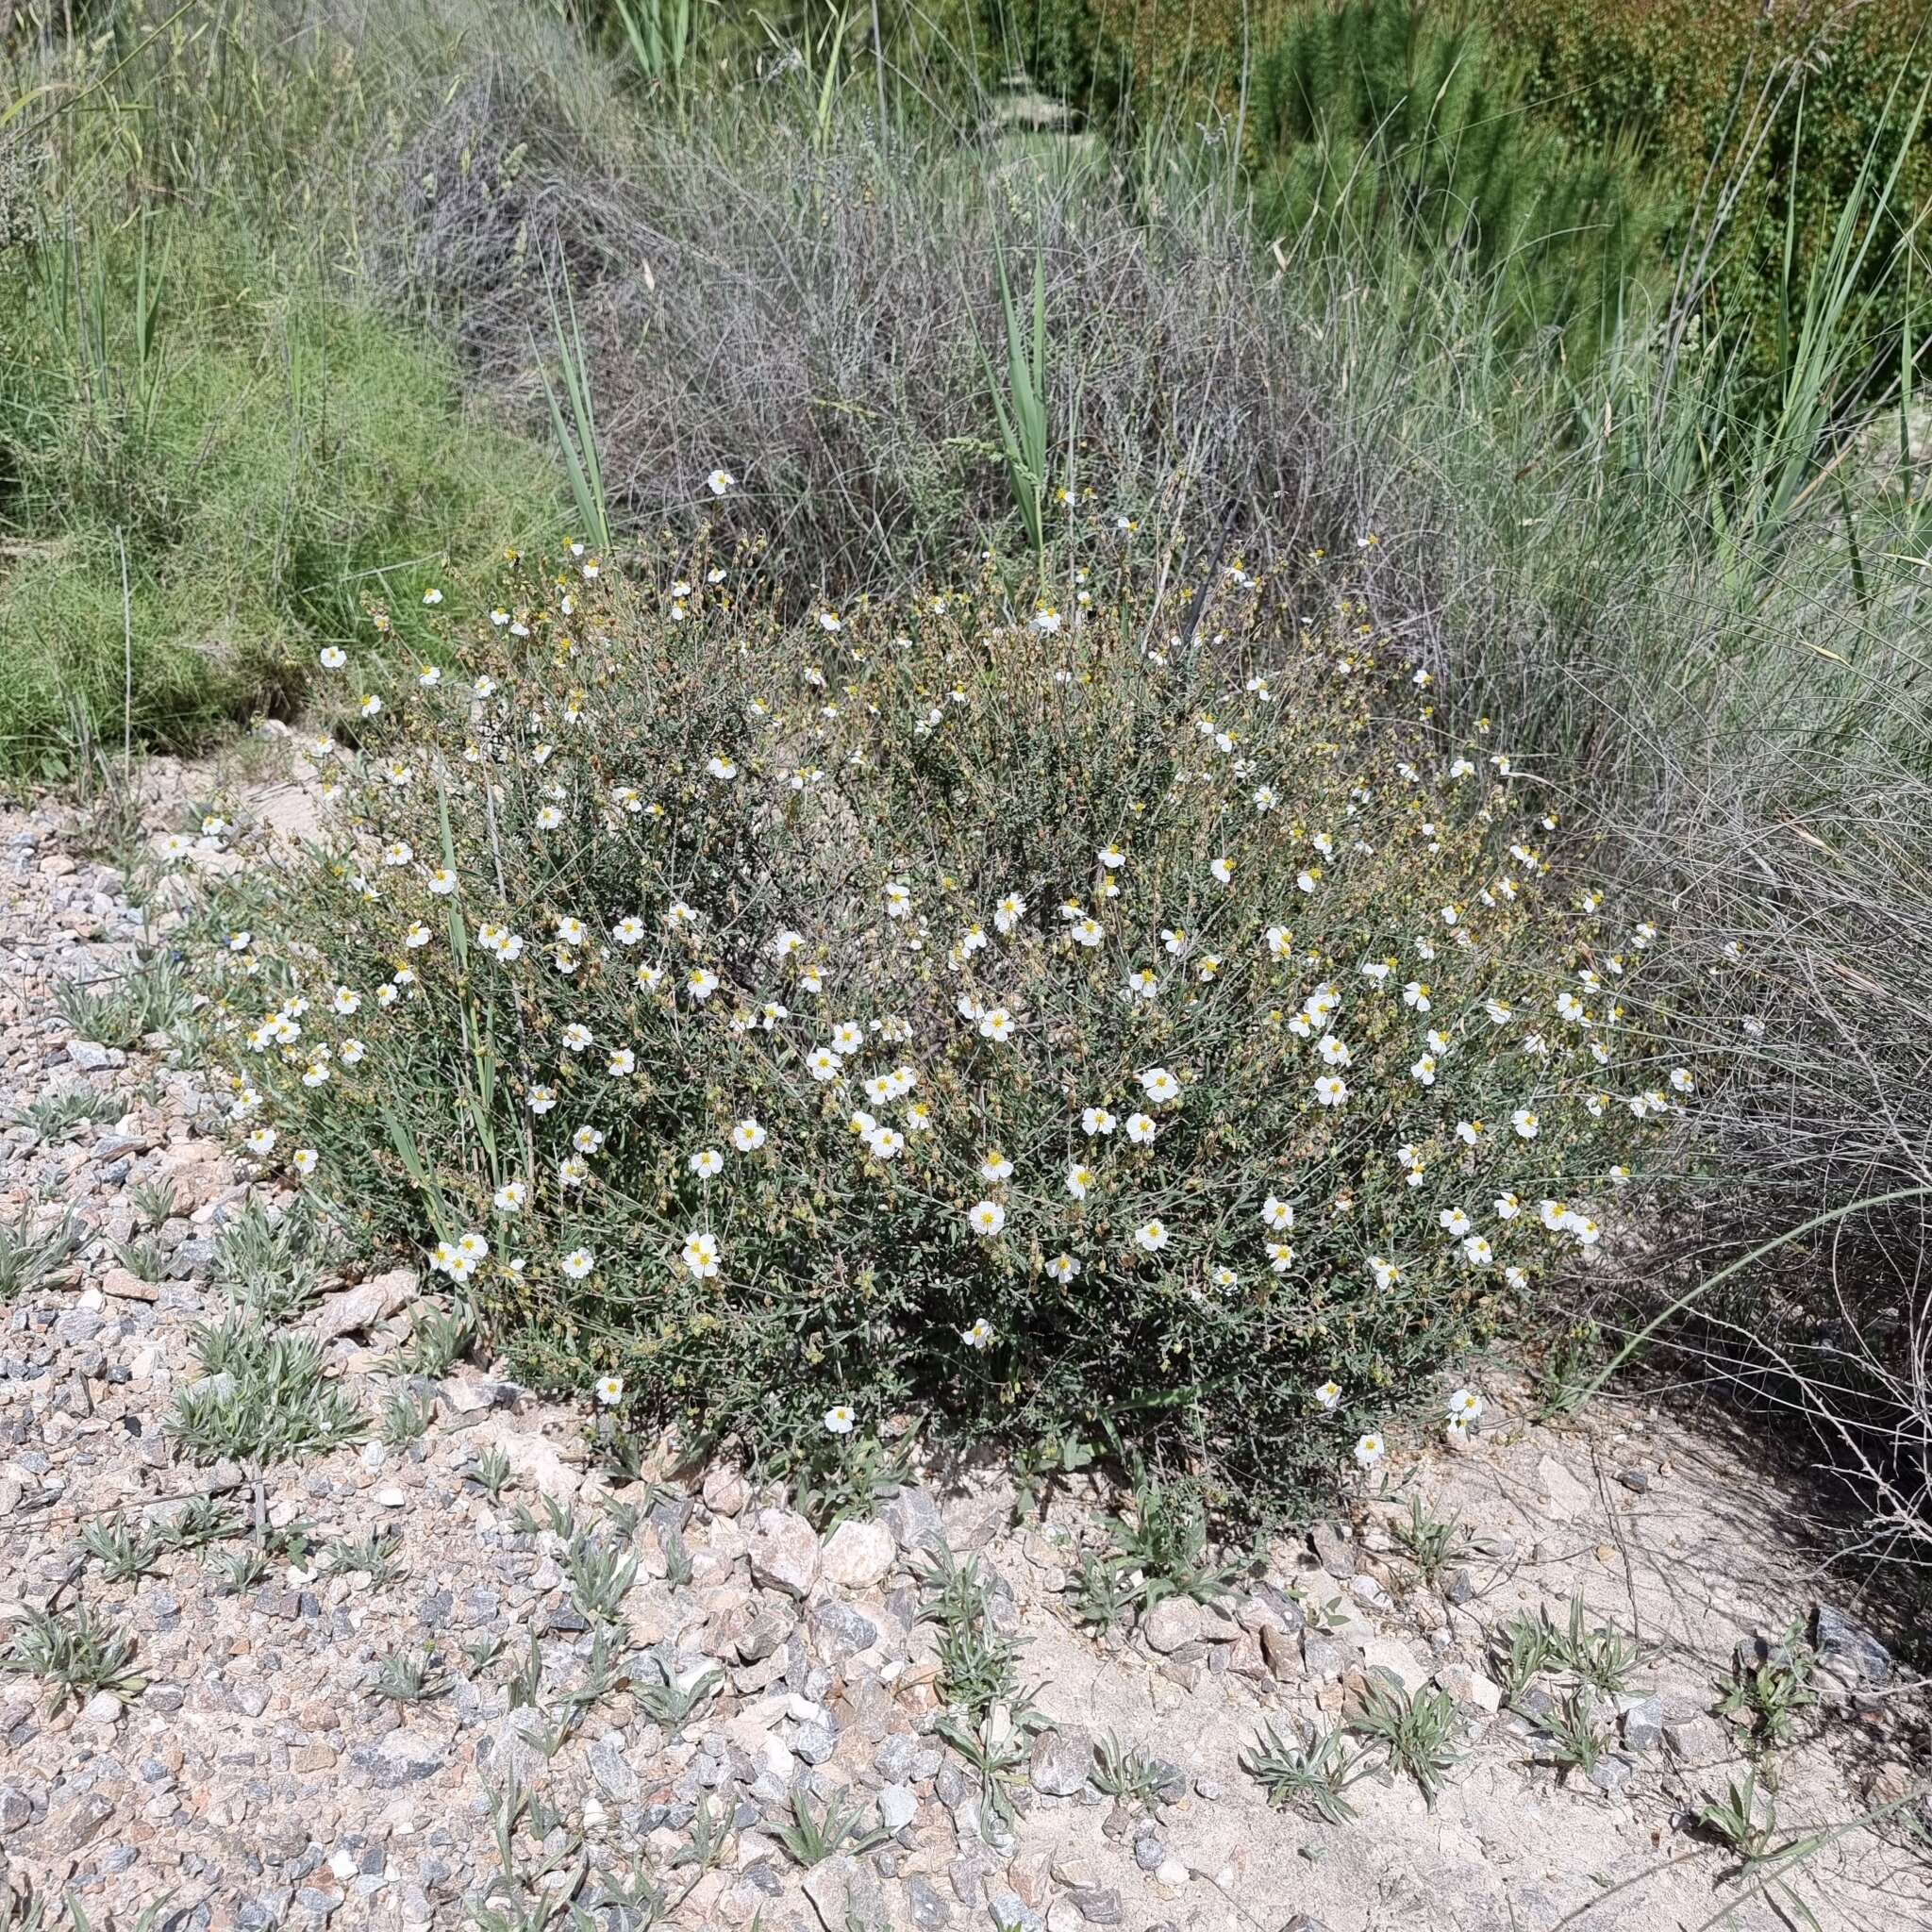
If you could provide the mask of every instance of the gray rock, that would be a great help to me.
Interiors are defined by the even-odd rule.
[[[750,1548],[750,1571],[756,1583],[802,1600],[809,1596],[821,1574],[820,1540],[806,1518],[786,1510],[770,1508],[759,1512]]]
[[[940,1932],[952,1919],[952,1909],[942,1895],[923,1875],[913,1874],[905,1881],[905,1890],[913,1924],[922,1932]]]
[[[1087,1923],[1101,1925],[1114,1925],[1122,1923],[1124,1914],[1119,1891],[1112,1888],[1075,1888],[1069,1894],[1075,1908]]]
[[[1589,1774],[1590,1782],[1608,1795],[1615,1795],[1623,1790],[1634,1774],[1635,1766],[1630,1759],[1617,1753],[1608,1753],[1600,1757]]]
[[[1324,1633],[1310,1631],[1304,1635],[1302,1645],[1304,1665],[1308,1675],[1320,1682],[1332,1682],[1340,1677],[1350,1663],[1349,1654],[1336,1639]]]
[[[1041,1733],[1035,1740],[1029,1769],[1031,1789],[1047,1796],[1072,1797],[1085,1789],[1093,1766],[1094,1740],[1091,1730],[1068,1724]]]
[[[790,1746],[794,1754],[808,1764],[820,1765],[830,1759],[837,1748],[837,1735],[827,1724],[807,1724],[799,1725]]]
[[[1167,1845],[1155,1832],[1147,1831],[1135,1840],[1134,1851],[1135,1861],[1140,1870],[1152,1873],[1158,1870],[1168,1857]]]
[[[1331,1577],[1345,1580],[1355,1575],[1357,1565],[1357,1552],[1341,1526],[1326,1523],[1317,1523],[1311,1533],[1310,1541],[1320,1565]]]
[[[636,1801],[641,1790],[639,1778],[625,1756],[623,1737],[611,1732],[599,1740],[586,1752],[586,1760],[600,1789],[613,1803],[625,1804]]]
[[[908,1487],[900,1490],[885,1503],[881,1514],[900,1550],[909,1552],[927,1547],[942,1533],[941,1516],[936,1499],[924,1488]]]
[[[1041,1913],[1024,1904],[1015,1891],[1002,1889],[990,1891],[987,1903],[997,1932],[1014,1932],[1014,1928],[1020,1928],[1020,1932],[1046,1932],[1045,1919]]]
[[[877,1626],[850,1606],[836,1602],[825,1602],[815,1607],[810,1615],[811,1635],[820,1653],[836,1662],[842,1663],[872,1647],[878,1640]]]
[[[1141,1629],[1149,1647],[1163,1655],[1171,1655],[1201,1641],[1204,1625],[1202,1607],[1191,1598],[1175,1596],[1165,1598],[1147,1612],[1141,1623]]]
[[[911,1824],[918,1815],[919,1800],[908,1785],[890,1782],[879,1789],[877,1802],[881,1824],[889,1833],[895,1834]]]
[[[1663,1726],[1663,1709],[1660,1697],[1653,1695],[1624,1700],[1621,1723],[1622,1737],[1626,1749],[1634,1753],[1646,1754],[1656,1749],[1661,1740]]]
[[[867,1862],[843,1854],[824,1860],[806,1874],[802,1887],[826,1932],[848,1932],[848,1923],[854,1920],[868,1927],[891,1923],[879,1879]]]
[[[746,1663],[758,1662],[772,1656],[785,1641],[793,1625],[790,1615],[768,1609],[756,1618],[737,1638],[736,1646],[740,1658]]]

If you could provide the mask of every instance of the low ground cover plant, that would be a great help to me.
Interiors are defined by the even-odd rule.
[[[1512,1320],[1554,1264],[1592,1247],[1647,1130],[1680,1111],[1690,1087],[1639,991],[1655,933],[1552,870],[1550,816],[1493,730],[1457,743],[1345,588],[1313,589],[1306,624],[1234,562],[1174,628],[1128,555],[1055,607],[1013,608],[998,582],[783,624],[702,556],[679,576],[520,566],[470,645],[479,669],[461,683],[372,648],[337,669],[386,737],[343,766],[333,858],[278,885],[280,928],[220,952],[238,1130],[264,1163],[290,1162],[332,1213],[419,1253],[475,1303],[527,1374],[779,1455],[809,1438],[866,1438],[908,1407],[945,1430],[1026,1441],[1088,1417],[1257,1507],[1383,1448],[1374,1424],[1399,1393]]]

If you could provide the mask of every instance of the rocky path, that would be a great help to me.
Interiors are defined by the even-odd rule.
[[[620,1482],[591,1464],[582,1412],[536,1400],[486,1361],[445,1362],[447,1333],[392,1257],[336,1270],[288,1325],[318,1347],[327,1387],[368,1419],[368,1439],[260,1467],[194,1459],[170,1424],[177,1396],[208,1378],[191,1331],[229,1312],[224,1244],[250,1204],[282,1207],[230,1161],[215,1105],[159,1034],[125,1049],[86,1038],[58,983],[124,974],[166,924],[47,808],[0,819],[0,1652],[42,1667],[0,1674],[0,1854],[18,1895],[79,1902],[93,1927],[752,1926],[786,1932],[1202,1928],[1202,1932],[1511,1932],[1511,1928],[1932,1926],[1932,1874],[1910,1833],[1919,1702],[1875,1636],[1811,1581],[1789,1501],[1736,1448],[1610,1405],[1563,1434],[1526,1422],[1523,1391],[1499,1385],[1468,1449],[1420,1447],[1356,1520],[1274,1545],[1212,1603],[1177,1596],[1100,1640],[1076,1620],[1069,1583],[1118,1500],[1081,1486],[1022,1528],[1000,1472],[939,1474],[827,1536],[723,1464],[697,1479]],[[1741,1862],[1695,1822],[1748,1768],[1744,1723],[1710,1714],[1739,1642],[1775,1662],[1794,1619],[1822,1650],[1786,1745],[1771,1753],[1780,1843],[1800,1830],[1895,1807],[1790,1865]],[[1346,1823],[1275,1806],[1244,1763],[1265,1724],[1291,1746],[1390,1690],[1451,1718],[1434,1805],[1366,1739]],[[1572,1607],[1636,1647],[1619,1691],[1591,1700],[1593,1760],[1552,1768],[1574,1673],[1552,1662],[1506,1707],[1495,1634],[1528,1612],[1565,1631]],[[946,1719],[959,1632],[1017,1644],[1016,1681],[1038,1693]],[[930,1576],[939,1540],[979,1576],[945,1615]],[[1413,1497],[1454,1537],[1421,1564],[1402,1545]],[[163,768],[151,777],[156,823],[185,782]]]

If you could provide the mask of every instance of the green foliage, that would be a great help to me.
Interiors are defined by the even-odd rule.
[[[1128,1514],[1109,1516],[1107,1525],[1110,1547],[1099,1556],[1083,1558],[1076,1580],[1076,1605],[1083,1619],[1109,1630],[1130,1607],[1143,1612],[1168,1597],[1184,1596],[1205,1603],[1225,1595],[1242,1566],[1210,1559],[1208,1514],[1195,1486],[1183,1482],[1163,1482],[1137,1472]]]
[[[82,1086],[43,1092],[19,1108],[14,1120],[57,1145],[72,1138],[80,1127],[90,1124],[104,1125],[118,1120],[125,1108],[121,1097]]]
[[[146,1682],[134,1667],[134,1641],[84,1606],[68,1613],[26,1609],[15,1625],[12,1645],[0,1658],[0,1671],[36,1676],[52,1687],[56,1712],[69,1702],[82,1703],[96,1690],[108,1690],[124,1698],[137,1696]]]
[[[857,1855],[882,1841],[886,1835],[880,1827],[863,1828],[859,1809],[845,1810],[837,1795],[825,1801],[823,1809],[815,1809],[810,1794],[801,1786],[793,1790],[791,1798],[792,1823],[776,1828],[773,1835],[801,1867],[811,1868],[844,1848]]]
[[[336,1248],[334,1235],[310,1200],[299,1196],[285,1211],[273,1215],[262,1202],[250,1199],[224,1226],[215,1243],[214,1276],[230,1303],[267,1323],[285,1322],[307,1307],[320,1291],[322,1274]]]
[[[1271,1804],[1301,1809],[1329,1824],[1351,1823],[1357,1813],[1344,1795],[1346,1788],[1367,1773],[1363,1752],[1351,1749],[1341,1729],[1312,1729],[1307,1743],[1291,1741],[1269,1723],[1242,1757],[1242,1766],[1262,1785]]]
[[[1096,1742],[1091,1780],[1096,1788],[1121,1804],[1153,1811],[1164,1793],[1184,1781],[1177,1768],[1155,1757],[1140,1748],[1127,1745],[1110,1732]]]
[[[1876,226],[1856,278],[1860,295],[1874,298],[1887,338],[1912,308],[1923,341],[1926,298],[1922,241],[1916,271],[1901,242],[1932,192],[1932,131],[1909,119],[1921,91],[1932,77],[1932,48],[1918,0],[1874,0],[1860,6],[1760,6],[1757,0],[1485,0],[1497,35],[1532,62],[1540,112],[1581,141],[1630,140],[1645,166],[1668,184],[1679,214],[1670,240],[1675,253],[1695,258],[1699,229],[1722,193],[1733,202],[1723,246],[1710,261],[1709,317],[1744,345],[1745,363],[1761,391],[1785,382],[1807,285],[1826,267],[1840,212],[1874,153],[1888,162],[1905,143],[1898,192]]]
[[[387,1654],[378,1665],[370,1688],[375,1695],[391,1702],[409,1704],[430,1701],[446,1694],[453,1687],[439,1653],[432,1647],[420,1653],[398,1651]]]
[[[1501,49],[1484,25],[1417,0],[1356,0],[1301,10],[1257,55],[1249,77],[1249,160],[1263,235],[1311,235],[1323,253],[1371,254],[1399,240],[1407,272],[1426,276],[1446,258],[1494,282],[1497,317],[1524,339],[1554,331],[1564,336],[1571,358],[1591,356],[1635,303],[1632,283],[1661,269],[1656,244],[1670,211],[1615,142],[1574,143],[1541,121],[1533,106],[1525,62]]]
[[[0,774],[69,772],[85,743],[194,746],[234,718],[291,708],[320,648],[362,631],[368,603],[392,601],[406,630],[423,588],[444,571],[555,525],[560,505],[541,450],[464,402],[454,359],[369,304],[356,263],[362,185],[401,128],[418,47],[367,59],[339,27],[288,33],[272,7],[132,8],[123,32],[68,42],[25,36],[0,61],[0,99],[46,86],[55,108],[29,124],[0,301],[0,523],[8,540],[0,563]]]
[[[177,963],[165,956],[143,963],[119,980],[88,984],[75,979],[63,980],[56,990],[56,1007],[79,1038],[109,1047],[126,1049],[139,1045],[147,1034],[168,1031],[188,1014],[192,999]]]
[[[1740,1647],[1729,1673],[1718,1680],[1718,1715],[1748,1725],[1754,1742],[1764,1749],[1789,1745],[1795,1734],[1800,1712],[1818,1702],[1809,1681],[1817,1657],[1805,1640],[1802,1619],[1790,1625],[1781,1639],[1759,1655],[1749,1655]]]
[[[253,1315],[239,1313],[219,1325],[197,1324],[191,1336],[206,1375],[178,1393],[166,1425],[195,1459],[277,1460],[353,1441],[367,1432],[367,1420],[350,1394],[325,1380],[321,1348],[310,1336],[267,1330]]]
[[[1349,1722],[1349,1729],[1382,1745],[1390,1771],[1412,1778],[1431,1807],[1440,1794],[1444,1778],[1458,1760],[1461,1726],[1453,1700],[1431,1684],[1412,1693],[1379,1674],[1372,1673],[1360,1708]]]
[[[43,1210],[31,1202],[22,1206],[11,1217],[0,1221],[0,1303],[37,1291],[60,1269],[78,1243],[78,1230],[69,1210],[51,1221]]]
[[[80,1536],[83,1548],[99,1563],[108,1581],[114,1582],[128,1581],[147,1574],[161,1554],[161,1546],[156,1539],[130,1531],[124,1517],[118,1514],[109,1520],[87,1524]]]
[[[1395,1521],[1392,1527],[1394,1538],[1415,1566],[1424,1583],[1434,1586],[1448,1567],[1466,1554],[1470,1545],[1459,1524],[1436,1516],[1419,1494],[1411,1497],[1408,1517]]]

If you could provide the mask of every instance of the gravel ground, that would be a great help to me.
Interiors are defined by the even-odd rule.
[[[1905,1826],[1925,1778],[1922,1700],[1887,1653],[1876,1611],[1818,1591],[1796,1506],[1739,1445],[1634,1407],[1605,1404],[1562,1434],[1528,1422],[1524,1391],[1501,1385],[1473,1442],[1399,1457],[1390,1499],[1269,1548],[1217,1603],[1174,1598],[1102,1640],[1077,1624],[1067,1583],[1110,1500],[1083,1482],[1022,1528],[1001,1471],[927,1472],[868,1522],[822,1534],[729,1466],[617,1487],[589,1461],[583,1412],[537,1399],[481,1360],[412,1378],[399,1362],[425,1320],[416,1275],[382,1257],[341,1269],[297,1323],[319,1342],[329,1380],[375,1421],[397,1395],[418,1404],[424,1433],[391,1447],[373,1440],[260,1468],[192,1461],[167,1427],[175,1394],[202,1378],[190,1329],[225,1313],[216,1240],[252,1197],[276,1204],[229,1156],[218,1108],[158,1035],[125,1052],[78,1037],[54,1003],[58,981],[124,972],[169,915],[130,904],[122,876],[80,853],[64,812],[0,811],[0,1118],[51,1091],[113,1097],[66,1138],[0,1127],[0,1216],[74,1214],[78,1244],[50,1276],[0,1302],[0,1649],[29,1630],[31,1611],[85,1612],[133,1642],[125,1682],[69,1698],[34,1674],[0,1674],[0,1851],[16,1890],[81,1901],[94,1927],[761,1925],[778,1932],[1102,1927],[1424,1932],[1716,1925],[1806,1924],[1788,1898],[1693,1829],[1698,1809],[1747,1769],[1742,1728],[1712,1714],[1714,1678],[1740,1643],[1770,1655],[1795,1616],[1826,1651],[1793,1743],[1776,1754],[1779,1834],[1894,1805],[1878,1827],[1838,1835],[1781,1879],[1821,1927],[1932,1926],[1932,1877]],[[1286,1734],[1356,1714],[1377,1674],[1454,1699],[1456,1760],[1435,1803],[1380,1769],[1348,1789],[1353,1824],[1273,1807],[1241,1761],[1264,1722]],[[1564,1622],[1574,1600],[1641,1647],[1628,1690],[1600,1709],[1602,1759],[1558,1777],[1532,1715],[1502,1708],[1491,1633],[1525,1608]],[[983,1566],[985,1630],[1012,1638],[1040,1714],[995,1705],[979,1741],[1010,1757],[1010,1814],[989,1813],[969,1757],[939,1729],[945,1675],[924,1575],[936,1535]],[[872,1833],[806,1868],[780,1834],[830,1801]],[[571,1535],[591,1531],[636,1574],[605,1615],[573,1574]],[[1462,1533],[1429,1581],[1399,1545],[1412,1494]],[[80,1536],[117,1520],[158,1546],[144,1574],[116,1581]],[[1112,1741],[1145,1755],[1141,1795],[1103,1792],[1094,1747]],[[160,764],[143,779],[154,821],[196,777]],[[425,1695],[398,1699],[378,1683],[396,1653],[426,1670]],[[300,793],[264,796],[288,831],[307,824]],[[210,1568],[254,1550],[260,1574],[238,1580]],[[330,1564],[357,1545],[379,1574]],[[164,1178],[175,1198],[158,1225],[149,1211]]]

